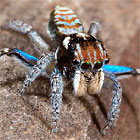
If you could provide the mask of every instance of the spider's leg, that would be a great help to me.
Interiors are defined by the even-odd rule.
[[[36,64],[38,60],[39,59],[22,51],[18,49],[14,48],[15,49],[8,48],[4,48],[0,50],[0,57],[4,55],[11,56],[9,57],[14,57],[20,61],[20,62],[24,64],[24,66],[31,67],[35,64]]]
[[[42,54],[45,50],[45,52],[49,50],[49,46],[39,35],[32,27],[32,26],[27,24],[22,21],[18,20],[13,20],[8,23],[8,24],[1,27],[3,29],[8,29],[6,30],[10,29],[14,31],[16,31],[23,34],[28,36],[33,43],[34,47],[36,47],[36,49],[38,49]]]
[[[32,83],[30,82],[33,82],[44,70],[48,65],[52,59],[53,58],[53,54],[51,53],[49,54],[43,54],[37,62],[37,64],[32,67],[26,76],[26,78],[25,78],[21,92],[22,95],[24,93],[24,89]]]
[[[56,70],[52,73],[50,80],[51,80],[51,101],[52,117],[53,127],[52,132],[55,133],[57,132],[57,125],[60,112],[62,101],[63,84],[62,76],[58,69],[54,69]]]
[[[99,32],[100,32],[101,28],[101,26],[98,21],[92,21],[89,28],[88,33],[89,34],[95,37],[96,37]]]
[[[122,88],[120,84],[117,80],[114,74],[110,73],[105,73],[105,77],[109,78],[110,79],[114,82],[113,87],[112,95],[113,93],[112,101],[110,109],[108,116],[108,118],[107,122],[105,126],[102,130],[101,132],[104,136],[105,134],[107,129],[109,129],[114,126],[116,125],[116,121],[119,115],[120,108],[122,96]]]
[[[138,68],[139,69],[134,69],[129,67],[116,65],[104,65],[103,67],[103,71],[108,73],[112,73],[116,75],[117,79],[122,79],[127,78],[131,76],[133,76],[140,75],[140,69]]]

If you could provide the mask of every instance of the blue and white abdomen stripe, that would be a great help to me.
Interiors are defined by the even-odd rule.
[[[66,35],[75,34],[75,33],[84,32],[83,26],[82,25],[80,21],[77,16],[71,9],[64,7],[56,6],[56,8],[52,11],[50,19],[49,27],[51,36],[54,37],[59,34],[60,35],[64,35],[62,34]]]

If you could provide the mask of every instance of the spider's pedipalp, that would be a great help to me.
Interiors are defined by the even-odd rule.
[[[2,29],[4,29],[16,31],[23,34],[28,36],[33,43],[33,44],[39,52],[44,53],[42,52],[47,51],[49,50],[49,46],[40,36],[32,27],[32,26],[27,24],[20,20],[14,20],[10,21],[7,25],[2,26]]]
[[[50,79],[51,83],[51,103],[52,117],[53,127],[52,132],[55,133],[57,132],[57,125],[58,121],[61,108],[62,102],[62,97],[63,87],[63,83],[62,76],[58,69],[55,69],[54,73],[53,71]]]
[[[86,92],[87,88],[85,79],[83,75],[82,75],[80,70],[76,70],[74,76],[73,81],[74,95],[77,96],[82,96],[86,94]]]
[[[32,82],[40,75],[43,70],[44,72],[44,70],[48,65],[52,59],[53,58],[53,54],[49,53],[51,54],[43,54],[37,62],[37,64],[32,67],[28,74],[27,74],[25,79],[23,85],[21,92],[22,95],[24,93],[24,89],[32,83],[30,82]]]
[[[89,28],[88,33],[89,34],[95,37],[96,37],[99,32],[100,32],[101,28],[101,26],[98,21],[92,21]]]
[[[94,75],[89,82],[88,87],[88,92],[91,94],[96,94],[100,92],[104,81],[104,73],[102,69]]]
[[[101,132],[103,136],[104,135],[106,134],[106,130],[112,128],[110,127],[114,127],[116,125],[116,121],[119,115],[121,102],[122,96],[122,88],[120,84],[117,80],[114,74],[110,73],[105,73],[105,77],[109,78],[110,79],[114,82],[113,86],[113,90],[112,92],[113,94],[112,101],[110,109],[108,116],[108,118],[107,122],[105,126],[102,130]]]

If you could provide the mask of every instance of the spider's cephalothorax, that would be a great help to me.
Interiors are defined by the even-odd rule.
[[[66,76],[70,77],[73,79],[74,93],[78,96],[80,96],[86,94],[86,90],[87,91],[92,94],[94,93],[98,93],[100,90],[102,86],[104,78],[104,74],[102,68],[103,65],[108,63],[109,62],[109,58],[104,47],[103,46],[102,42],[98,40],[94,37],[90,35],[82,33],[77,33],[68,36],[64,38],[63,42],[61,43],[57,53],[57,64],[61,69],[65,71],[69,71]]]
[[[121,87],[116,78],[114,74],[124,75],[128,74],[135,75],[140,73],[136,70],[131,68],[120,66],[106,65],[109,61],[109,57],[104,47],[102,42],[95,37],[99,29],[99,23],[95,21],[91,23],[88,33],[84,33],[84,29],[80,21],[74,13],[73,11],[68,8],[58,6],[51,12],[48,31],[52,39],[56,41],[57,47],[56,51],[48,53],[49,49],[49,45],[45,42],[31,26],[19,20],[14,20],[9,22],[9,24],[2,27],[4,29],[11,29],[19,32],[28,36],[37,50],[42,54],[39,59],[26,53],[22,51],[17,49],[13,49],[5,48],[0,50],[0,56],[6,55],[10,56],[14,56],[19,60],[26,66],[30,68],[30,70],[26,77],[24,81],[23,86],[21,93],[24,93],[24,89],[28,86],[41,74],[46,76],[50,78],[51,84],[51,104],[52,114],[53,128],[53,132],[57,132],[57,124],[59,116],[62,103],[63,83],[63,79],[65,78],[72,81],[74,90],[74,95],[79,96],[85,95],[88,93],[92,94],[97,93],[101,90],[104,81],[104,77],[111,79],[114,83],[112,87],[113,93],[112,101],[110,109],[108,116],[108,120],[102,132],[105,134],[105,131],[115,124],[119,113],[121,101],[121,94],[122,92]],[[53,70],[50,75],[45,71],[52,68],[53,66]]]

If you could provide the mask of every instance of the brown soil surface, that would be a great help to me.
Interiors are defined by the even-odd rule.
[[[79,98],[73,96],[71,86],[66,87],[63,94],[63,103],[59,128],[59,132],[56,134],[51,133],[51,120],[49,92],[50,90],[49,80],[42,77],[38,78],[26,91],[25,95],[21,96],[19,94],[27,70],[12,58],[8,59],[5,63],[0,59],[0,139],[3,140],[29,140],[39,140],[37,139],[46,140],[139,140],[140,138],[139,132],[140,124],[139,125],[140,118],[139,111],[140,109],[139,82],[137,77],[133,77],[129,79],[123,80],[121,82],[123,86],[123,96],[120,115],[117,124],[116,128],[108,131],[107,135],[103,137],[100,133],[100,129],[105,125],[106,117],[109,107],[111,96],[110,90],[102,90],[100,98],[96,96],[90,96]],[[83,23],[86,31],[87,31],[91,21],[97,19],[100,21],[102,26],[101,37],[105,44],[111,57],[111,61],[110,64],[117,64],[129,66],[136,68],[139,67],[139,45],[140,39],[139,29],[140,21],[139,11],[140,0],[106,0],[102,1],[98,0],[52,0],[0,0],[0,26],[5,24],[8,21],[14,19],[19,19],[33,26],[36,31],[51,45],[52,43],[46,33],[46,26],[48,22],[50,12],[53,7],[57,5],[62,5],[73,9],[77,14]],[[0,48],[17,48],[27,52],[35,56],[36,53],[27,37],[17,34],[14,32],[0,31]]]

